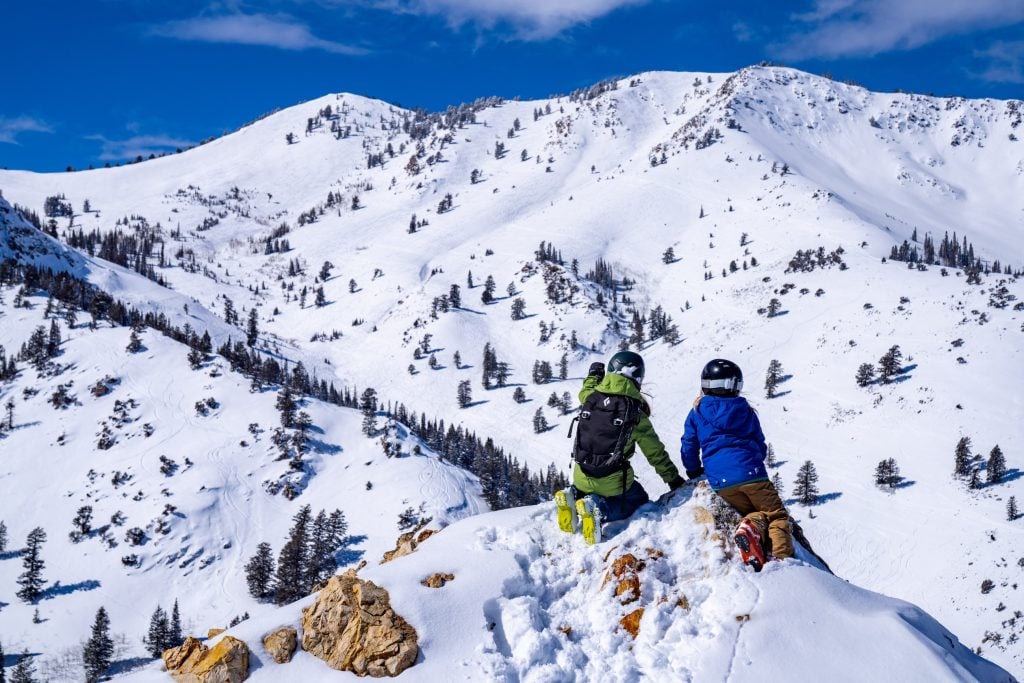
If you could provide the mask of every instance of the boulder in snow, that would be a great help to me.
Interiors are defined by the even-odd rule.
[[[354,571],[350,570],[343,574],[332,577],[311,606],[303,609],[303,629],[302,648],[336,669],[375,677],[396,676],[415,663],[419,652],[417,633],[409,623],[392,609],[388,592],[370,581],[359,579]]]
[[[271,633],[270,633],[263,638],[263,644],[266,650],[277,663],[281,664],[290,662],[297,646],[297,633],[295,629],[290,627],[283,627]]]
[[[249,649],[244,642],[231,636],[225,636],[212,648],[208,648],[195,638],[190,637],[180,646],[163,652],[163,659],[168,671],[177,683],[240,683],[248,678],[249,670]]]

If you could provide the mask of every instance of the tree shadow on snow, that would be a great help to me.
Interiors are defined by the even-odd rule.
[[[835,500],[839,498],[843,495],[842,492],[829,492],[831,493],[822,494],[818,496],[817,504],[823,504]]]
[[[108,675],[117,675],[129,672],[146,666],[154,662],[153,658],[141,657],[133,657],[127,659],[115,661],[110,666],[107,672]]]
[[[96,580],[88,580],[64,586],[58,581],[48,588],[42,591],[39,600],[49,600],[61,595],[65,595],[77,592],[94,590],[100,587],[101,583]]]
[[[354,535],[347,538],[345,543],[345,547],[334,554],[339,568],[355,564],[361,560],[365,554],[365,550],[351,547],[357,545],[364,543],[367,539],[367,535]]]
[[[0,553],[0,561],[4,560],[13,559],[17,558],[21,556],[23,551],[22,549],[17,549]]]
[[[999,482],[1001,484],[1010,482],[1019,479],[1024,476],[1024,472],[1019,469],[1015,468],[1009,468]]]
[[[328,443],[324,441],[316,439],[307,439],[312,451],[313,450],[319,453],[331,455],[336,455],[343,452],[343,448],[336,444]]]
[[[791,389],[785,391],[777,392],[771,399],[775,399],[783,397],[792,393]]]
[[[466,409],[485,404],[489,402],[489,400],[486,399],[482,400],[469,402],[465,407]]]

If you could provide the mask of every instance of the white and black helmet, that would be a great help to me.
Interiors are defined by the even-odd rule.
[[[738,396],[743,386],[743,377],[742,372],[736,364],[728,360],[720,359],[714,359],[706,364],[701,374],[701,387],[704,394],[717,396],[732,397]]]

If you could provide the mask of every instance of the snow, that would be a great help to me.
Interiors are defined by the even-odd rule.
[[[229,296],[242,320],[256,306],[263,349],[341,386],[372,388],[418,413],[463,425],[540,471],[554,464],[567,473],[569,417],[545,405],[552,391],[574,396],[590,362],[607,359],[630,332],[624,294],[643,310],[661,305],[681,330],[679,345],[644,342],[654,426],[678,463],[677,445],[702,365],[726,356],[744,368],[749,394],[781,464],[777,469],[788,489],[805,460],[815,461],[825,502],[812,508],[790,505],[838,576],[871,590],[921,605],[970,648],[1015,673],[1022,671],[1019,521],[1005,521],[1008,496],[1022,500],[1024,314],[1012,309],[1024,297],[1018,278],[984,274],[982,286],[968,286],[963,273],[929,266],[925,273],[880,260],[915,231],[939,240],[945,232],[967,238],[984,260],[1024,269],[1024,144],[1018,138],[1020,102],[880,94],[784,68],[753,68],[730,74],[648,72],[584,103],[565,99],[505,103],[476,112],[477,122],[423,138],[422,172],[410,177],[404,169],[417,144],[401,129],[407,111],[361,96],[334,94],[274,114],[188,152],[133,165],[58,175],[0,170],[3,198],[39,212],[47,195],[62,194],[74,205],[74,227],[110,231],[118,219],[143,217],[163,237],[171,266],[158,270],[171,287],[163,288],[107,261],[73,252],[8,215],[0,216],[0,254],[14,237],[56,265],[54,254],[67,254],[67,267],[119,298],[209,331],[216,343],[245,334],[221,319]],[[20,563],[0,560],[0,641],[9,655],[27,646],[51,658],[83,637],[101,603],[110,611],[115,632],[129,634],[123,659],[143,654],[137,642],[156,603],[166,607],[176,598],[197,632],[248,611],[254,627],[279,612],[246,596],[241,568],[257,543],[266,539],[277,551],[298,506],[345,510],[352,533],[367,536],[357,549],[373,560],[394,543],[397,513],[427,502],[439,521],[483,511],[475,478],[425,455],[388,460],[376,442],[359,435],[359,415],[310,402],[326,451],[315,455],[309,488],[292,502],[265,493],[262,483],[288,471],[272,460],[268,431],[254,442],[248,423],[277,424],[272,391],[250,395],[248,383],[218,362],[200,372],[188,370],[185,348],[148,331],[145,353],[125,355],[128,330],[89,331],[80,321],[57,360],[73,366],[62,377],[39,379],[27,368],[0,398],[17,397],[17,422],[25,426],[0,441],[0,515],[17,545],[37,523],[48,530],[47,577],[66,586],[97,580],[102,586],[42,601],[40,612],[50,621],[34,625],[30,607],[13,597]],[[477,632],[508,607],[512,647],[475,661],[500,677],[534,660],[537,670],[587,671],[589,659],[567,644],[549,661],[547,652],[561,634],[537,630],[547,607],[536,595],[505,595],[504,582],[518,561],[491,550],[495,580],[468,591],[466,612],[476,645],[460,639],[450,647],[472,649],[491,636]],[[129,468],[148,497],[121,501],[131,520],[126,526],[154,521],[168,501],[179,507],[171,533],[141,550],[142,570],[127,570],[94,539],[72,546],[64,537],[77,507],[98,496],[96,520],[105,520],[119,492],[84,475]],[[969,492],[952,474],[953,448],[962,435],[984,457],[997,443],[1011,467],[1007,482]],[[762,611],[829,579],[797,566],[757,576]],[[563,253],[563,274],[580,288],[568,302],[551,303],[533,253],[543,239]],[[581,278],[599,257],[636,284],[618,295],[616,312],[597,302],[597,286],[568,272],[576,258]],[[11,353],[43,322],[39,297],[32,311],[0,305],[0,343]],[[130,396],[140,403],[122,439],[109,451],[95,451],[93,436],[115,401]],[[860,363],[874,363],[893,344],[901,345],[906,372],[890,385],[855,386]],[[785,268],[797,250],[843,247],[847,267],[786,274]],[[480,384],[481,352],[486,341],[512,369],[510,387],[484,390]],[[538,386],[529,381],[534,361],[568,357],[568,379]],[[873,485],[878,461],[895,457],[907,482],[893,493]],[[336,141],[328,124],[304,135],[307,120],[329,104],[352,135]],[[887,602],[885,624],[935,636],[938,629]],[[81,405],[57,413],[45,401],[58,384],[73,378]],[[769,360],[778,359],[789,377],[770,401],[759,388]],[[463,308],[431,317],[431,301],[461,285]],[[124,379],[111,396],[93,400],[85,388],[107,373]],[[286,220],[289,253],[264,254],[264,239]],[[653,497],[667,490],[641,457],[637,473]],[[159,473],[158,455],[196,463],[170,478]],[[530,528],[521,515],[543,515],[543,510],[494,513],[489,519]],[[298,215],[342,194],[315,222],[299,227]],[[653,644],[623,666],[662,666]],[[991,290],[1004,284],[1015,298],[1005,309],[990,306]],[[702,150],[683,140],[717,128],[722,137]],[[439,368],[412,357],[426,333]],[[191,406],[211,394],[223,405],[200,419]],[[440,642],[447,626],[423,619],[421,636]],[[680,671],[699,670],[701,649],[674,660]],[[472,380],[473,406],[459,410],[456,387]],[[383,167],[367,168],[366,154],[395,148]],[[479,301],[486,275],[497,280],[496,302]],[[422,666],[448,661],[443,645],[431,645]],[[553,427],[541,435],[530,429],[539,406]],[[785,314],[769,319],[756,312],[778,297]],[[757,597],[741,572],[723,584]],[[514,297],[526,300],[526,320],[508,314]],[[663,614],[653,633],[668,633],[679,616]],[[323,261],[335,265],[327,282],[315,282]],[[415,557],[416,572],[431,557],[429,543]],[[450,192],[454,209],[437,214],[438,201]],[[759,631],[754,619],[742,626],[743,642]],[[313,290],[322,285],[328,304],[315,308]],[[914,636],[916,653],[940,638]],[[556,328],[547,342],[538,337],[539,322]],[[759,262],[722,277],[731,262]],[[410,235],[412,213],[430,223]],[[692,623],[689,642],[713,622]],[[289,277],[289,261],[298,260],[305,272]],[[137,434],[150,421],[157,429],[149,439]],[[678,260],[664,265],[662,253],[671,246]],[[39,384],[40,394],[23,400],[23,389]],[[550,104],[552,113],[533,120],[533,111]],[[608,631],[597,615],[590,635]],[[443,153],[443,161],[426,165],[426,156]],[[482,182],[470,184],[470,171],[482,171]],[[511,399],[518,384],[528,401]]]
[[[923,611],[909,604],[860,589],[800,560],[771,563],[759,575],[730,558],[714,528],[696,521],[707,509],[711,494],[706,488],[684,490],[663,506],[651,502],[597,547],[585,547],[580,536],[568,536],[557,529],[551,506],[537,506],[487,514],[457,522],[425,542],[414,554],[363,570],[359,575],[389,589],[393,607],[421,633],[419,662],[400,676],[409,681],[466,680],[540,681],[587,680],[630,681],[648,680],[733,681],[846,679],[854,671],[858,680],[1010,681],[1010,675],[977,656]],[[263,635],[285,624],[301,629],[300,608],[312,602],[307,598],[263,619],[252,619],[227,632],[254,645],[252,681],[354,679],[354,675],[332,672],[322,662],[300,650],[290,664],[278,665],[259,646]],[[603,582],[610,563],[628,552],[644,560],[639,599],[624,605],[614,594],[615,581]],[[617,625],[620,618],[639,607],[645,608],[636,640]],[[424,588],[419,581],[435,571],[451,572],[456,578],[439,589]],[[125,679],[140,683],[166,680],[158,664]]]

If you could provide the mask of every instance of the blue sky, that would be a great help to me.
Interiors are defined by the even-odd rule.
[[[0,94],[0,167],[49,171],[114,163],[185,146],[232,129],[268,111],[332,92],[347,91],[432,110],[487,95],[535,98],[568,91],[610,76],[653,70],[731,71],[765,59],[859,83],[876,90],[902,90],[973,97],[1024,98],[1024,0],[832,0],[699,2],[674,0],[245,0],[155,2],[151,0],[15,1],[5,6]]]

